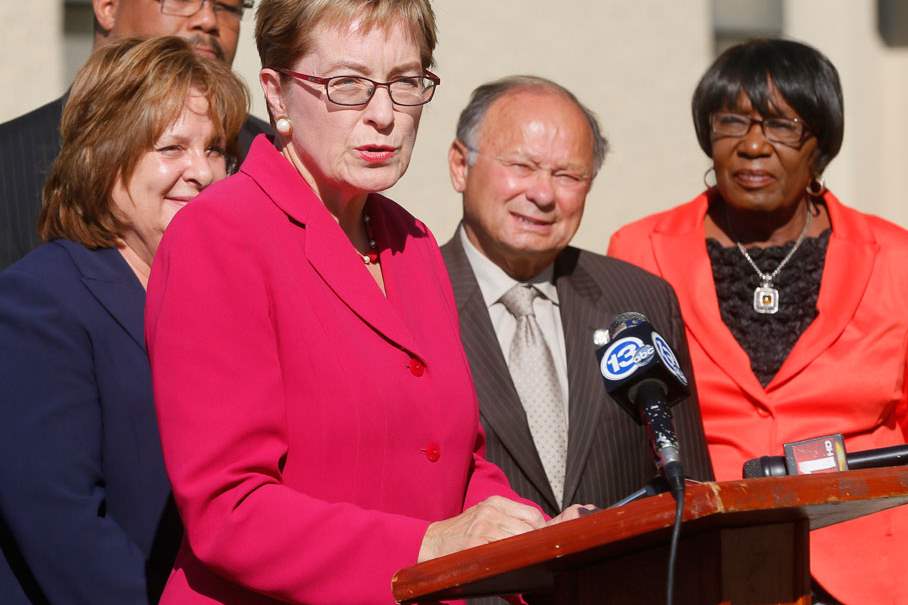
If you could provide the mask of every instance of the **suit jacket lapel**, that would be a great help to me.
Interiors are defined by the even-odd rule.
[[[560,311],[566,349],[569,390],[569,433],[564,498],[565,503],[571,502],[578,487],[591,449],[594,435],[601,420],[604,390],[595,359],[592,337],[594,331],[608,325],[597,325],[607,307],[607,301],[602,300],[603,292],[588,273],[578,265],[579,249],[569,248],[559,256],[555,266],[555,281],[558,291]]]
[[[305,229],[304,253],[311,266],[330,289],[357,315],[379,333],[413,354],[418,354],[411,333],[377,287],[343,231],[305,181],[265,137],[257,137],[241,170],[252,178],[281,210],[285,212],[293,223]],[[382,246],[382,238],[377,233],[382,264],[385,268],[391,252]],[[371,199],[367,203],[374,213],[381,212],[380,204]],[[378,224],[385,228],[385,221],[378,220]]]
[[[706,196],[702,195],[684,208],[684,212],[668,215],[656,227],[652,236],[654,254],[662,276],[675,288],[686,326],[708,356],[727,373],[729,377],[754,398],[761,401],[765,399],[765,391],[752,371],[749,358],[721,318],[710,262],[706,250],[706,238],[703,223],[708,205]]]
[[[481,404],[481,415],[528,478],[544,497],[552,509],[557,509],[557,504],[531,436],[524,410],[517,393],[497,339],[477,281],[459,239],[456,231],[454,238],[441,248],[449,271],[461,324],[461,338],[471,366],[474,382]]]
[[[844,207],[831,193],[826,193],[826,203],[833,229],[827,250],[817,307],[818,316],[800,337],[776,375],[766,389],[770,391],[792,378],[832,344],[841,334],[856,312],[870,279],[876,255],[879,248],[865,218],[859,214]]]
[[[65,248],[82,274],[82,281],[92,294],[114,319],[130,336],[141,349],[145,351],[144,328],[144,315],[145,291],[129,266],[117,250],[112,248],[90,250],[79,244],[68,240],[57,240]]]

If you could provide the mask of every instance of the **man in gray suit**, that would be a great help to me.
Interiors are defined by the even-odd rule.
[[[36,225],[41,203],[41,191],[47,174],[59,151],[60,143],[58,130],[66,95],[0,126],[0,271],[39,244]],[[240,24],[244,10],[254,5],[251,0],[92,0],[95,23],[95,47],[108,40],[133,36],[177,35],[188,40],[198,52],[231,64],[236,53]],[[270,126],[250,115],[239,134],[238,149],[241,159],[257,134],[270,131]]]
[[[587,195],[608,149],[596,117],[567,90],[551,80],[517,75],[478,87],[461,115],[448,158],[453,187],[463,195],[463,221],[451,240],[442,247],[460,316],[462,338],[478,393],[489,459],[503,468],[518,493],[539,503],[550,516],[574,503],[607,506],[642,487],[657,473],[644,431],[606,393],[595,356],[594,331],[607,327],[618,312],[641,311],[675,348],[686,374],[692,375],[683,324],[673,290],[665,281],[629,264],[568,246],[579,226]],[[673,408],[687,475],[702,480],[712,476],[696,395]]]

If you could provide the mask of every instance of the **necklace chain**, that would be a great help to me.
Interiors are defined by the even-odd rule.
[[[808,204],[804,225],[793,247],[784,257],[775,270],[768,274],[761,271],[742,244],[735,239],[734,242],[737,248],[761,279],[761,285],[754,288],[753,307],[756,312],[762,314],[774,314],[778,312],[780,299],[779,291],[773,285],[773,281],[794,255],[804,240],[810,225],[812,217]],[[729,236],[735,237],[731,233],[731,225],[727,213],[726,206],[726,220],[729,230]]]
[[[767,274],[760,270],[745,248],[739,241],[735,240],[735,243],[738,249],[761,279],[764,284],[768,284],[772,282],[779,273],[794,255],[799,248],[805,238],[811,223],[811,214],[808,206],[807,210],[805,223],[793,247],[785,256],[772,273]]]
[[[367,254],[360,254],[360,255],[365,265],[378,264],[380,261],[377,249],[377,245],[375,240],[373,237],[370,222],[370,216],[366,213],[364,208],[363,213],[363,220],[370,250]]]

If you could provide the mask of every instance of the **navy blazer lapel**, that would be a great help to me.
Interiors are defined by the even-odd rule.
[[[554,279],[558,292],[561,318],[565,344],[569,387],[569,433],[564,498],[565,503],[571,502],[578,487],[591,449],[595,431],[601,421],[602,406],[605,402],[604,387],[600,378],[595,356],[593,334],[596,329],[608,327],[595,323],[603,317],[604,310],[601,304],[602,290],[585,269],[579,265],[580,250],[568,247],[556,260]]]
[[[141,349],[145,351],[144,322],[145,290],[121,254],[115,248],[106,248],[91,250],[77,243],[58,239],[56,243],[64,247],[81,273],[84,285],[115,320],[131,337]]]
[[[481,404],[481,415],[502,443],[516,463],[536,488],[545,498],[552,509],[558,508],[550,485],[532,439],[525,412],[515,388],[499,344],[477,281],[456,231],[455,236],[441,248],[447,265],[455,296],[461,327],[461,337],[471,368],[474,382]]]

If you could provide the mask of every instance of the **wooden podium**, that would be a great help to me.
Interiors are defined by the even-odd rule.
[[[683,525],[677,563],[675,599],[676,605],[719,605],[810,604],[808,531],[908,503],[908,467],[899,467],[802,476],[687,484]],[[474,596],[521,593],[527,596],[538,595],[544,602],[565,605],[599,604],[648,605],[664,603],[669,536],[674,519],[675,502],[667,493],[614,509],[607,509],[577,519],[422,563],[399,571],[392,581],[394,596],[399,602],[425,604]]]

